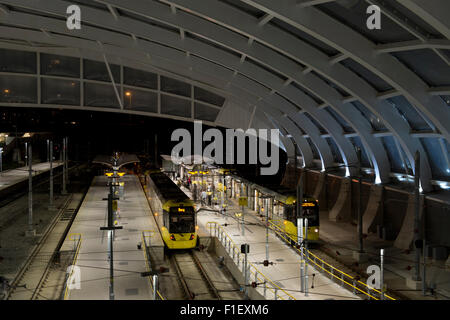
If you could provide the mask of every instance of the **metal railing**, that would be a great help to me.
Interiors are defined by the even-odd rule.
[[[281,300],[296,300],[293,296],[272,281],[251,262],[247,262],[247,272],[249,275],[249,282],[254,281],[258,286],[263,285],[263,294],[266,299]],[[214,235],[221,243],[238,268],[245,274],[244,255],[240,253],[240,249],[224,229],[216,222],[207,222],[207,227],[210,231],[210,235],[213,236],[213,228],[214,230]]]
[[[353,294],[361,293],[370,299],[379,300],[382,298],[383,293],[379,290],[370,286],[333,266],[308,250],[309,257],[308,261],[311,263],[321,271],[327,273],[330,277],[343,286],[346,285],[353,291]],[[295,246],[292,247],[299,253],[301,252],[297,245],[298,243],[293,239],[277,224],[277,220],[269,220],[269,228],[275,232],[279,237],[290,245],[294,242]],[[396,300],[392,297],[384,293],[385,299]]]
[[[64,294],[63,298],[64,300],[68,300],[69,296],[69,289],[68,282],[70,281],[74,271],[74,267],[76,263],[81,246],[82,240],[82,235],[79,233],[72,233],[68,235],[68,240],[74,242],[74,256],[72,260],[71,268],[70,273],[66,273],[66,278],[64,284],[63,290]]]
[[[143,230],[142,233],[141,237],[143,246],[145,259],[146,269],[147,272],[150,272],[151,270],[149,249],[151,245],[151,237],[152,237],[154,233],[158,232],[159,231],[149,230]],[[152,293],[154,290],[153,284],[151,279],[150,276],[147,276],[147,277],[151,290]],[[159,297],[159,300],[165,300],[165,299],[162,295],[158,289],[156,292],[157,293],[157,297]],[[147,238],[148,240],[148,245],[147,242]]]

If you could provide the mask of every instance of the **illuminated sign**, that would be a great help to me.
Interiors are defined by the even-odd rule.
[[[239,206],[247,206],[248,204],[248,198],[246,197],[240,197],[239,200]]]
[[[178,208],[178,212],[185,212],[185,209],[183,208]]]
[[[304,203],[303,202],[302,207],[313,207],[317,205],[314,203]]]

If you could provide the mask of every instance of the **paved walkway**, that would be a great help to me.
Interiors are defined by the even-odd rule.
[[[0,173],[0,191],[23,181],[27,180],[29,175],[29,169],[27,165],[26,167],[22,167],[10,170],[4,171]],[[33,164],[32,166],[33,172],[33,176],[36,176],[50,170],[50,162],[43,162],[45,163]],[[57,161],[53,162],[53,168],[61,166],[63,162]]]
[[[137,176],[127,175],[119,180],[125,182],[124,191],[124,200],[119,200],[118,206],[120,211],[119,226],[123,226],[123,229],[115,231],[114,250],[114,285],[115,299],[152,299],[147,277],[141,277],[140,273],[146,271],[144,251],[137,249],[137,245],[141,240],[142,231],[155,229],[152,223],[152,218],[148,204]],[[81,272],[81,289],[72,289],[69,293],[69,300],[109,300],[109,277],[108,242],[108,231],[100,231],[100,227],[107,226],[107,201],[103,200],[108,195],[107,177],[100,176],[95,178],[71,228],[69,233],[82,233],[82,243],[76,263]],[[73,242],[66,240],[63,248],[73,247]]]

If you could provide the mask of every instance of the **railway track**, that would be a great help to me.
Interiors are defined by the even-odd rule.
[[[61,238],[65,236],[71,224],[79,206],[78,202],[82,200],[84,194],[70,194],[59,211],[46,230],[19,272],[10,285],[10,289],[3,300],[29,300],[52,299],[58,296],[56,287],[46,288],[48,280],[54,266],[55,255],[57,254],[61,242]],[[45,294],[41,293],[45,290]]]
[[[196,299],[203,300],[222,300],[221,296],[202,266],[198,258],[193,250],[184,252],[174,253],[170,255],[171,262],[174,267],[176,273],[182,289],[187,299],[192,300]]]

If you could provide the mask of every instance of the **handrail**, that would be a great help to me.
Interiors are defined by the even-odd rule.
[[[150,257],[148,255],[148,248],[146,240],[146,237],[151,238],[152,236],[156,231],[152,230],[143,230],[141,236],[142,242],[144,246],[144,252],[146,268],[147,272],[148,272],[151,270],[149,265],[149,261]],[[156,292],[161,300],[165,300],[165,299],[162,295],[158,289]],[[147,278],[150,286],[153,292],[153,287],[152,280],[151,282],[149,275]],[[147,236],[145,234],[147,232],[151,234]]]
[[[319,268],[330,274],[333,277],[337,279],[342,283],[346,284],[355,290],[356,290],[371,298],[375,300],[379,300],[381,299],[371,294],[372,292],[373,291],[381,295],[383,293],[375,288],[374,288],[359,280],[357,280],[352,276],[337,268],[328,263],[314,254],[308,249],[308,259]],[[274,220],[269,220],[269,228],[273,230],[277,235],[288,243],[292,243],[293,239],[287,235],[285,231],[279,226],[272,221]],[[396,300],[396,299],[384,293],[384,297],[385,297],[391,300]],[[355,285],[357,283],[364,287],[365,291]],[[295,249],[298,253],[301,250],[294,246]],[[348,278],[351,282],[344,280],[345,278]],[[326,265],[331,271],[331,272],[325,268]],[[317,263],[320,262],[321,264]]]
[[[68,240],[76,242],[74,241],[78,240],[78,242],[76,246],[75,254],[71,264],[72,268],[69,275],[68,276],[65,283],[64,296],[64,300],[67,300],[69,295],[69,292],[67,282],[70,280],[74,270],[73,266],[75,266],[76,261],[81,247],[82,239],[82,234],[80,233],[72,233],[68,235]],[[78,239],[75,239],[75,236],[78,236]]]
[[[264,286],[264,296],[266,296],[265,290],[268,289],[273,293],[275,300],[279,298],[283,300],[296,300],[293,296],[276,284],[265,275],[252,263],[248,261],[248,268],[251,274],[255,275],[255,280],[264,281],[265,285],[267,283],[272,284],[273,288]],[[228,246],[229,254],[233,253],[233,262],[235,262],[235,254],[238,247],[226,231],[216,222],[207,222],[207,228],[209,228],[211,236],[213,225],[215,230],[215,234],[219,240],[219,241],[223,242],[224,236],[226,237],[224,247],[227,248],[227,242]],[[238,250],[237,263],[238,268],[241,262],[244,267],[244,258],[240,257]],[[285,293],[284,297],[279,295],[279,292]],[[222,237],[218,236],[220,235],[219,230],[222,234]],[[262,279],[259,277],[261,275]],[[253,267],[253,271],[251,270]]]

